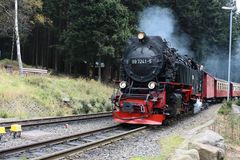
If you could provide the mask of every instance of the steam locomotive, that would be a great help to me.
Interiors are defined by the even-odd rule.
[[[202,66],[196,63],[194,60],[187,56],[182,56],[178,54],[176,49],[169,47],[167,42],[159,36],[146,36],[145,32],[140,32],[137,37],[130,38],[127,43],[126,49],[123,55],[121,66],[121,79],[118,91],[112,95],[113,113],[114,120],[121,123],[161,125],[167,120],[188,113],[195,114],[207,107],[207,102],[210,101],[221,100],[227,97],[226,87],[220,89],[225,89],[225,92],[218,92],[220,91],[219,83],[226,83],[226,81],[215,78],[208,73],[202,70]],[[240,97],[240,84],[236,83],[231,83],[231,96],[236,97]]]

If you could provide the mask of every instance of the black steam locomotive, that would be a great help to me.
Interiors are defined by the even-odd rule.
[[[179,55],[175,49],[168,47],[168,43],[159,36],[146,36],[144,32],[140,32],[137,37],[129,38],[125,52],[123,55],[121,67],[121,73],[120,92],[114,95],[113,101],[114,107],[113,115],[115,120],[119,122],[129,123],[154,124],[161,124],[166,118],[166,116],[174,116],[186,110],[193,110],[193,105],[188,105],[195,103],[198,96],[201,91],[202,79],[202,73],[198,64],[189,57]],[[194,96],[196,100],[192,100]]]
[[[193,86],[194,91],[198,91],[201,87],[196,84],[201,84],[199,76],[200,76],[200,71],[199,73],[200,66],[189,57],[187,56],[180,56],[174,48],[169,48],[166,41],[164,41],[161,37],[157,36],[146,36],[142,31],[137,38],[133,38],[129,39],[126,50],[123,56],[121,70],[122,80],[126,80],[129,84],[133,83],[143,84],[150,81],[161,82],[176,82],[191,85]],[[140,36],[145,37],[139,40]]]

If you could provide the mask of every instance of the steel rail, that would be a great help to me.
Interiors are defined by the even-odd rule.
[[[42,118],[33,119],[21,120],[12,121],[4,122],[0,122],[0,126],[7,127],[5,128],[9,129],[11,124],[19,124],[23,126],[21,127],[27,127],[41,125],[45,125],[49,124],[60,123],[74,121],[85,120],[98,118],[111,117],[112,115],[112,113],[110,112],[103,112],[101,113],[91,114],[81,115],[63,116],[52,117]]]
[[[82,133],[75,134],[54,139],[44,141],[25,145],[0,150],[0,158],[2,158],[10,156],[14,154],[23,152],[32,151],[39,148],[46,147],[53,145],[60,144],[64,144],[65,142],[69,142],[75,140],[81,139],[81,137],[84,141],[84,137],[95,134],[99,132],[103,132],[110,131],[115,129],[120,128],[120,125],[114,125],[116,126],[107,127],[95,130]],[[50,154],[44,155],[40,157],[35,158],[36,160],[49,159],[54,159],[67,156],[77,152],[80,152],[89,149],[95,148],[101,145],[107,144],[117,140],[121,139],[126,136],[143,130],[147,128],[148,127],[144,126],[136,129],[132,129],[129,131],[124,131],[123,133],[119,133],[115,135],[105,138],[91,142],[88,142],[84,144],[80,144],[67,149],[58,151]]]
[[[144,126],[142,127],[141,127],[127,131],[123,133],[118,134],[104,139],[93,142],[88,143],[84,145],[78,146],[61,151],[54,153],[43,156],[33,159],[34,160],[49,160],[61,158],[77,153],[96,148],[100,146],[105,145],[111,143],[115,141],[121,140],[121,139],[134,133],[142,131],[146,129],[148,127]]]

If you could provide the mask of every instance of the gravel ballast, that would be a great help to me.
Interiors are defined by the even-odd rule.
[[[218,109],[221,105],[214,105],[208,109],[196,115],[185,118],[176,123],[166,126],[156,128],[135,134],[119,141],[102,147],[81,153],[65,158],[66,159],[71,159],[106,160],[122,160],[129,159],[133,157],[143,156],[152,157],[160,155],[161,147],[160,149],[159,141],[163,138],[171,134],[178,134],[182,135],[186,133],[186,131],[208,122],[214,118]],[[84,132],[109,126],[116,125],[117,123],[113,121],[111,117],[107,118],[102,118],[69,123],[67,129],[65,123],[43,126],[31,128],[31,130],[39,130],[45,132],[52,133],[47,136],[40,138],[36,140],[30,140],[22,137],[22,138],[13,139],[11,135],[5,135],[1,142],[0,149],[2,149],[17,146],[36,142],[68,135],[81,132]]]
[[[68,123],[53,124],[53,125],[40,126],[28,128],[26,132],[28,132],[28,130],[37,130],[48,133],[48,135],[37,139],[31,139],[23,137],[19,138],[13,139],[13,136],[8,133],[4,135],[0,143],[0,149],[3,149],[21,145],[28,144],[41,141],[50,139],[69,135],[84,132],[93,130],[110,126],[116,125],[117,123],[113,121],[112,117],[108,117],[106,118],[102,118],[87,120],[76,121]],[[24,128],[22,133],[23,135],[24,133]]]
[[[187,134],[196,134],[191,130],[194,128],[204,124],[214,119],[220,106],[220,104],[214,105],[205,110],[197,115],[185,118],[176,123],[166,127],[161,127],[157,129],[152,129],[141,133],[137,133],[137,134],[114,143],[92,150],[88,151],[84,153],[75,155],[65,158],[66,159],[77,159],[86,160],[84,159],[93,160],[124,160],[129,159],[133,157],[137,157],[141,156],[152,157],[160,155],[161,150],[160,148],[159,141],[163,138],[171,134],[176,134],[184,136]]]

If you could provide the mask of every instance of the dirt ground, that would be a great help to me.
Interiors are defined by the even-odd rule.
[[[232,145],[227,143],[226,146],[226,154],[225,159],[228,160],[240,160],[240,146],[232,146]]]

